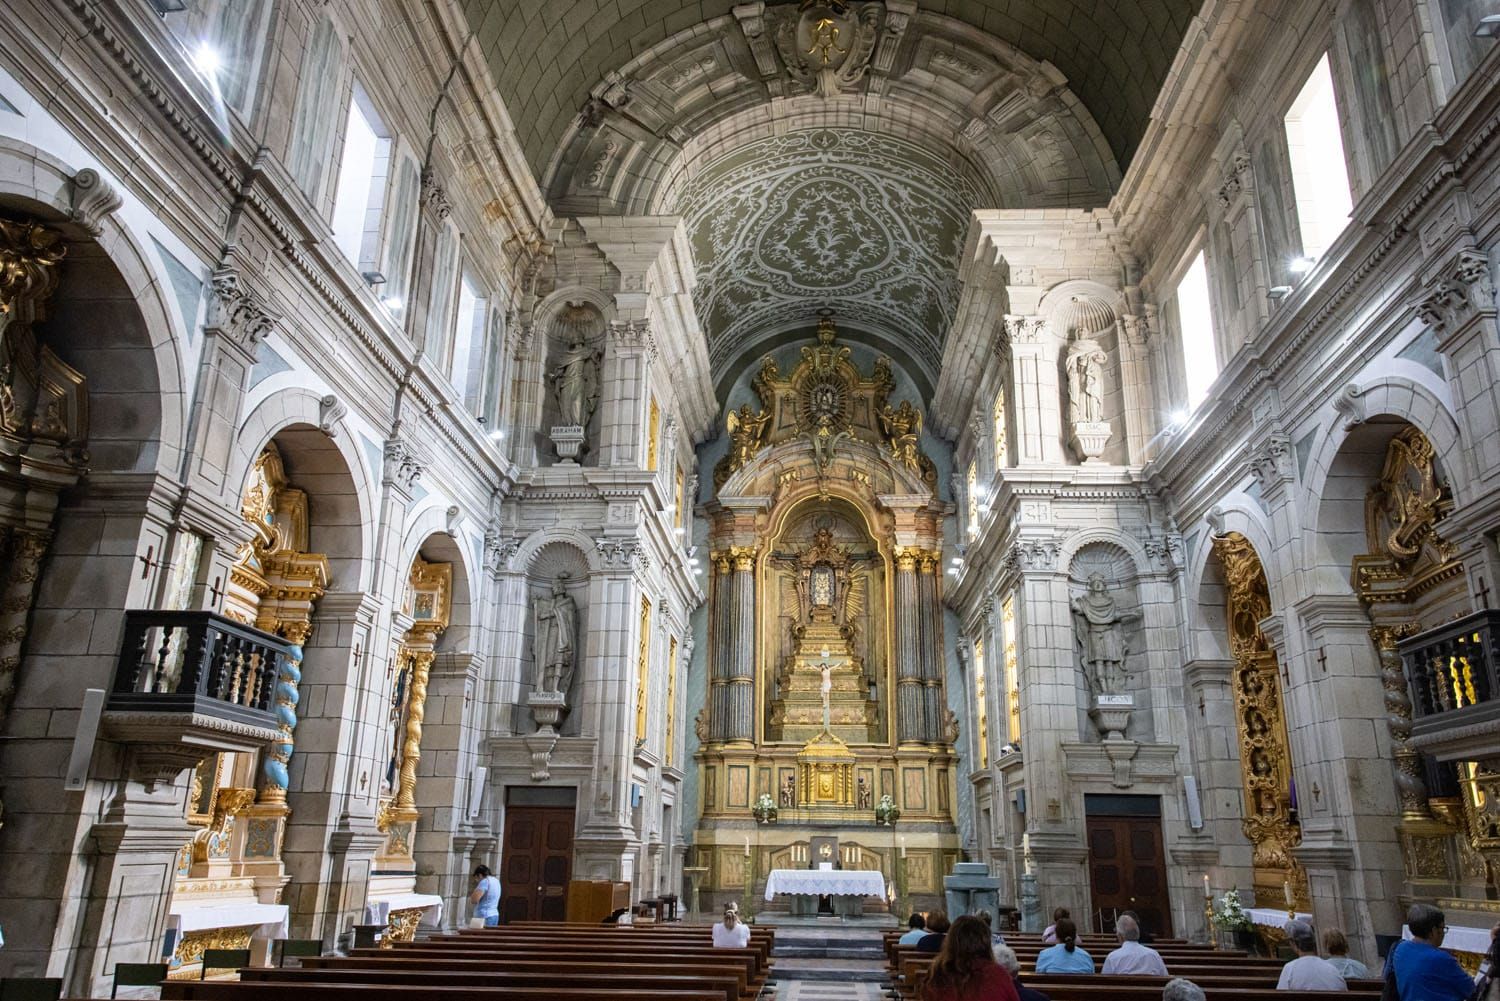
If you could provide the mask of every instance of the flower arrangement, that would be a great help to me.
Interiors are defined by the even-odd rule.
[[[1240,899],[1237,888],[1233,888],[1225,892],[1215,904],[1212,917],[1214,925],[1221,929],[1229,931],[1242,931],[1252,929],[1253,924]]]
[[[764,793],[759,796],[751,810],[752,814],[759,823],[767,823],[772,822],[776,819],[777,811],[776,803],[770,795]]]
[[[882,795],[875,808],[875,818],[878,825],[893,825],[900,816],[900,812],[891,795]]]

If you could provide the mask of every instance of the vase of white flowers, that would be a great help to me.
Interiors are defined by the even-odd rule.
[[[883,795],[875,806],[875,819],[877,824],[882,826],[893,825],[900,816],[900,811],[890,795]]]
[[[1224,893],[1215,904],[1212,919],[1215,926],[1222,931],[1230,933],[1237,947],[1254,953],[1256,947],[1256,938],[1253,922],[1248,912],[1244,907],[1236,888],[1232,888]]]
[[[777,808],[775,802],[770,795],[762,793],[756,801],[751,811],[757,822],[761,824],[773,823],[777,816]]]

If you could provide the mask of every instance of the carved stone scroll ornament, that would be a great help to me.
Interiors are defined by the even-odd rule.
[[[89,167],[78,172],[72,179],[70,218],[77,223],[90,235],[97,238],[102,235],[105,220],[123,205],[122,196],[99,172]]]
[[[1488,257],[1479,250],[1462,250],[1443,276],[1431,286],[1416,306],[1417,318],[1442,333],[1453,333],[1477,316],[1496,313],[1496,289],[1491,275]]]
[[[242,286],[239,271],[225,264],[211,274],[210,283],[213,294],[209,304],[205,330],[226,338],[253,357],[259,344],[274,328],[280,317],[263,304],[261,300]]]
[[[884,6],[879,3],[850,3],[843,0],[804,0],[794,13],[789,6],[772,8],[764,12],[764,18],[771,26],[774,43],[788,74],[798,83],[810,88],[821,97],[828,98],[851,91],[869,71],[871,58],[880,35]]]

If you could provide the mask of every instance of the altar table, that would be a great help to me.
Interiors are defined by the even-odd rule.
[[[885,900],[885,880],[881,872],[865,870],[827,870],[777,869],[771,871],[766,880],[765,898],[768,902],[778,895],[792,896],[792,913],[797,916],[817,914],[817,898],[821,896],[833,896],[835,913],[844,916],[856,916],[863,913],[863,899],[869,895]]]

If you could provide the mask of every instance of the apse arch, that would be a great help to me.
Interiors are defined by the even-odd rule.
[[[167,281],[117,211],[80,212],[72,197],[82,184],[107,182],[70,168],[59,157],[12,137],[0,136],[0,213],[18,219],[30,218],[61,233],[68,250],[60,266],[60,281],[37,331],[56,354],[87,378],[90,408],[89,467],[96,472],[157,472],[179,475],[186,433],[185,347],[177,333],[181,326],[166,298]],[[75,329],[90,329],[90,337],[73,336]],[[146,367],[135,362],[136,356],[150,358]],[[105,426],[115,429],[110,437],[98,432]]]
[[[330,591],[367,591],[372,586],[375,521],[374,499],[380,492],[352,441],[354,434],[343,417],[330,424],[331,434],[322,428],[321,393],[300,386],[274,393],[256,406],[241,424],[227,479],[242,494],[252,472],[254,462],[273,440],[279,445],[291,483],[309,494],[309,541],[313,550],[329,557]]]
[[[473,642],[471,608],[477,599],[479,590],[470,583],[482,580],[474,566],[471,548],[460,543],[464,536],[460,530],[450,534],[449,505],[434,499],[409,518],[402,540],[399,566],[410,569],[417,556],[430,563],[448,563],[454,565],[449,625],[441,637],[437,648],[439,652],[471,650]]]
[[[1273,609],[1283,610],[1289,607],[1291,595],[1287,593],[1289,577],[1283,564],[1284,552],[1273,545],[1274,536],[1268,521],[1252,500],[1240,490],[1213,506],[1198,525],[1202,536],[1195,546],[1187,568],[1183,593],[1188,596],[1187,637],[1191,659],[1230,659],[1226,583],[1218,558],[1213,551],[1213,538],[1237,532],[1247,539],[1259,558],[1266,578]]]

